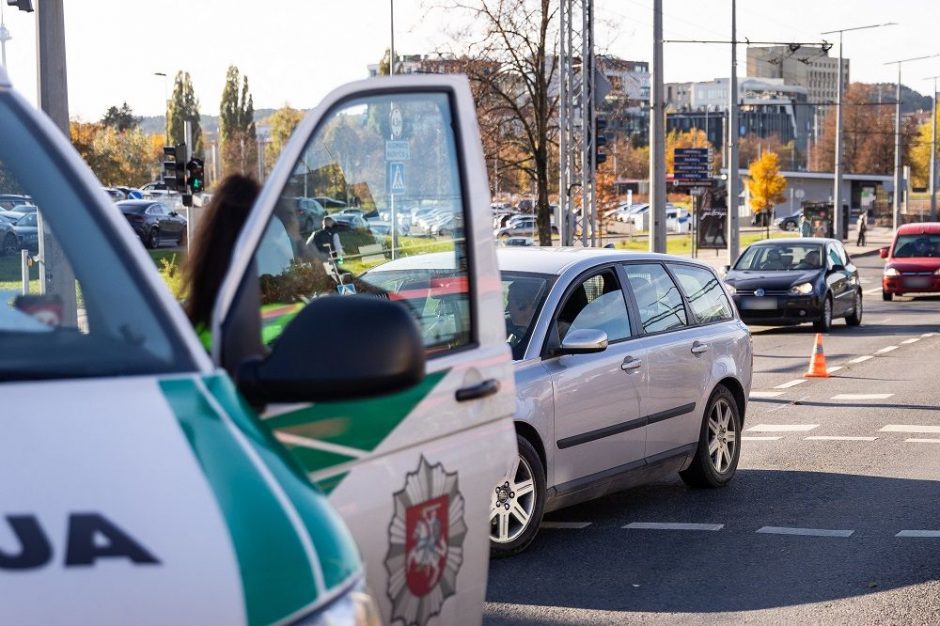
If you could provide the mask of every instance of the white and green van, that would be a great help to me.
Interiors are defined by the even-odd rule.
[[[491,239],[487,182],[470,91],[462,77],[420,76],[360,82],[333,91],[298,127],[270,176],[238,242],[213,315],[211,354],[206,352],[128,225],[58,128],[16,94],[0,69],[0,192],[27,196],[39,212],[40,250],[21,257],[15,215],[0,218],[0,623],[171,623],[434,624],[480,622],[487,570],[491,489],[515,456],[513,374],[504,338],[500,288]],[[318,253],[298,224],[298,199],[332,198],[330,213],[386,213],[395,226],[391,237],[375,237],[359,225],[343,232],[343,259]],[[408,287],[410,308],[358,279],[358,275],[391,259],[430,252],[451,251],[463,276]],[[430,205],[449,212],[454,226],[447,237],[408,235],[411,212]],[[20,268],[27,257],[38,261],[21,281]]]

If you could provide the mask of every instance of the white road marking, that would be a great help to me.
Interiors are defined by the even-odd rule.
[[[812,430],[818,427],[818,424],[758,424],[746,430],[749,432],[804,432]]]
[[[888,346],[884,348],[880,349],[876,351],[876,354],[882,354],[890,352],[896,350],[900,346],[896,346],[892,345],[894,346]]]
[[[873,355],[867,355],[859,357],[858,357],[847,362],[850,364],[855,364],[864,362],[873,358],[874,358]]]
[[[836,367],[832,367],[828,368],[828,373],[830,373],[830,374],[840,370],[843,369],[842,366],[834,366]]]
[[[795,379],[779,385],[775,386],[776,389],[784,389],[792,387],[806,382],[806,379]]]
[[[918,336],[917,338],[912,338],[905,340],[900,343],[904,344],[912,344],[917,342],[921,340]]]
[[[895,535],[895,537],[924,538],[940,538],[940,530],[902,530]]]
[[[891,393],[874,393],[872,394],[837,394],[830,399],[835,400],[878,400],[887,399],[895,395]]]
[[[940,426],[928,425],[903,425],[889,424],[879,430],[882,432],[891,432],[914,433],[940,433]]]
[[[876,294],[882,291],[882,289],[880,288],[876,288],[872,289],[869,289],[864,291],[865,294]]]
[[[925,337],[933,337],[937,335],[937,333],[933,332],[927,332],[929,333],[924,333],[920,336]]]
[[[783,438],[779,436],[741,436],[741,441],[777,441]]]
[[[642,529],[665,530],[687,530],[710,531],[718,531],[723,528],[723,524],[680,523],[662,523],[634,522],[621,527],[627,529]]]
[[[771,534],[790,535],[807,536],[830,537],[850,537],[854,532],[854,530],[841,530],[821,529],[807,528],[785,527],[773,527],[765,526],[756,531],[758,534]]]
[[[774,398],[784,394],[783,392],[763,391],[750,391],[749,398],[753,399],[770,398]]]
[[[540,526],[543,529],[582,529],[591,525],[591,522],[575,522],[553,521],[543,521]]]
[[[910,438],[905,440],[905,442],[910,443],[928,443],[940,444],[940,439],[918,438]]]
[[[804,438],[806,440],[833,441],[873,441],[877,440],[877,437],[860,436],[809,436]]]

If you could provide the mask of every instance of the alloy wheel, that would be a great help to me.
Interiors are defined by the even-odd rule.
[[[736,428],[732,410],[728,402],[723,398],[719,398],[715,403],[708,418],[709,437],[708,446],[709,457],[715,471],[720,474],[727,472],[734,458],[735,450],[738,444],[738,434],[735,429]]]
[[[502,484],[496,486],[491,497],[491,541],[498,543],[508,543],[519,537],[529,525],[536,507],[537,497],[532,469],[524,458],[519,456],[512,470]]]

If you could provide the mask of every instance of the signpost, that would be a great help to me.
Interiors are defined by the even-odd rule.
[[[392,103],[389,115],[390,140],[386,140],[385,157],[387,166],[386,171],[386,189],[389,200],[390,210],[391,258],[396,260],[398,244],[398,221],[395,204],[395,194],[404,193],[406,189],[405,178],[405,162],[410,160],[410,142],[401,139],[404,123],[402,111]]]
[[[704,186],[710,185],[710,148],[675,148],[674,153],[674,173],[673,180],[675,185]]]

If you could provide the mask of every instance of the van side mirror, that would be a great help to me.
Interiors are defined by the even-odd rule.
[[[329,296],[317,299],[305,306],[285,328],[266,358],[250,358],[239,366],[236,377],[238,386],[249,402],[256,406],[272,403],[349,400],[385,394],[406,389],[421,381],[426,373],[423,341],[413,316],[400,304],[368,296]]]
[[[883,247],[879,249],[880,258],[884,259],[888,258],[889,251],[889,247]]]

